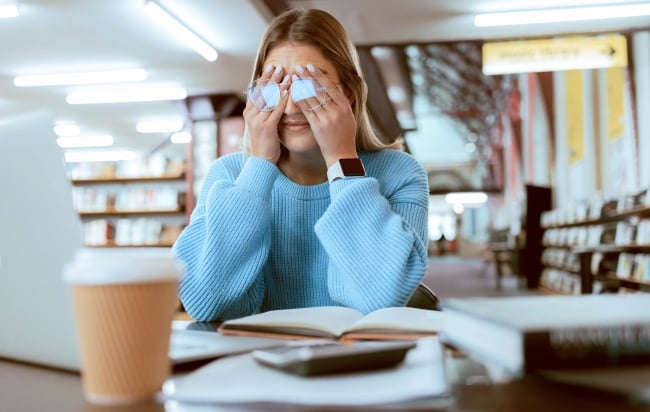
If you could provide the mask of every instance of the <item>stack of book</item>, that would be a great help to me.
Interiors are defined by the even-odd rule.
[[[440,335],[441,340],[462,350],[486,364],[502,367],[514,375],[542,369],[571,369],[646,364],[650,365],[650,294],[639,293],[627,295],[523,296],[500,298],[476,298],[443,300],[442,304],[445,315],[445,323]]]

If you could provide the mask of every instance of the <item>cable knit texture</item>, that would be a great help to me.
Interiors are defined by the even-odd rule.
[[[331,184],[327,182],[313,186],[303,186],[289,180],[273,163],[241,153],[227,155],[216,160],[205,179],[189,224],[176,241],[173,249],[186,265],[187,271],[180,284],[180,297],[189,315],[200,321],[223,320],[275,309],[332,305],[348,306],[365,313],[384,307],[404,305],[425,274],[427,263],[428,182],[424,169],[410,154],[389,149],[359,154],[369,177],[338,180]]]

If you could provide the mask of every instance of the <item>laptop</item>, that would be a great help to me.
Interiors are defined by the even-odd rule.
[[[68,285],[62,281],[63,267],[72,257],[75,250],[82,246],[82,227],[80,219],[73,208],[71,184],[66,173],[63,153],[56,143],[51,115],[44,111],[35,111],[16,116],[9,120],[0,118],[0,164],[3,170],[0,174],[0,294],[0,357],[79,372],[80,363],[71,295]],[[216,328],[204,327],[193,322],[177,322],[173,324],[169,358],[176,365],[208,359],[259,348],[274,346],[282,343],[275,339],[257,338],[231,339],[215,332]]]
[[[3,170],[0,177],[0,286],[0,356],[68,369],[78,369],[79,359],[74,325],[70,292],[62,280],[62,268],[81,244],[81,223],[72,206],[71,185],[66,175],[63,154],[56,144],[52,118],[45,112],[32,112],[19,115],[9,120],[0,119],[0,160]]]

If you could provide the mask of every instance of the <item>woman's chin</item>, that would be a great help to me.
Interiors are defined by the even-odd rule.
[[[311,132],[307,133],[298,134],[290,133],[286,133],[281,136],[281,141],[283,145],[288,151],[293,152],[297,152],[310,151],[316,149],[320,150],[318,145]]]

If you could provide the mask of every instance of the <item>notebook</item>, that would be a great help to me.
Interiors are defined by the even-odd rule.
[[[2,170],[0,177],[0,357],[75,371],[79,370],[80,365],[70,288],[62,280],[63,267],[82,244],[81,222],[73,207],[71,185],[66,174],[63,153],[56,144],[52,119],[45,111],[21,114],[9,120],[0,118],[0,163]],[[216,328],[208,332],[199,330],[190,322],[176,322],[173,326],[169,358],[176,364],[212,358],[253,349],[277,345],[279,340],[255,338],[234,339],[216,334]]]

